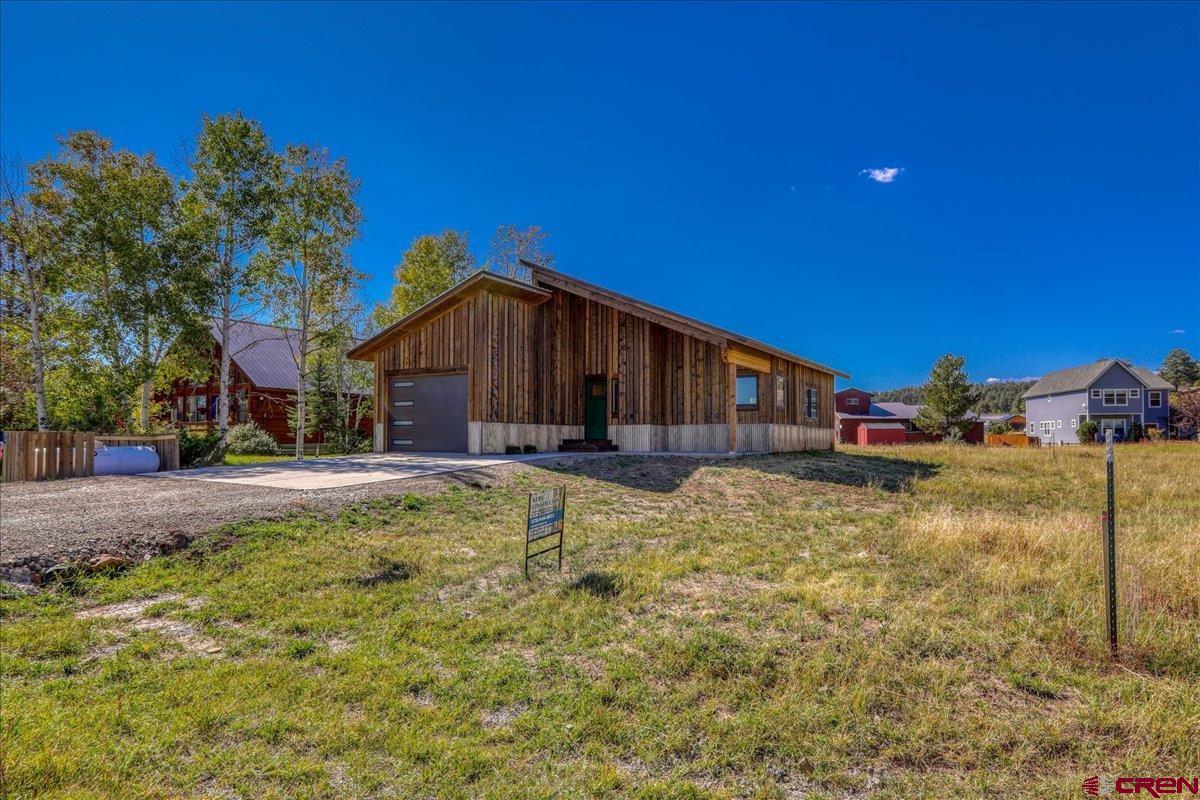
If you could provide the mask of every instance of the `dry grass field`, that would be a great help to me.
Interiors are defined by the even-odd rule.
[[[1104,496],[1102,451],[1094,448],[1023,450],[921,446],[715,460],[615,457],[554,469],[531,467],[434,494],[373,501],[328,518],[313,514],[228,527],[183,552],[63,590],[1,600],[3,794],[15,798],[464,798],[635,797],[640,798],[1079,797],[1088,774],[1195,774],[1200,763],[1200,447],[1186,444],[1124,446],[1117,451],[1122,657],[1116,665],[1107,660],[1101,611],[1099,514]],[[566,575],[541,566],[529,583],[520,574],[526,491],[561,483],[568,487]]]

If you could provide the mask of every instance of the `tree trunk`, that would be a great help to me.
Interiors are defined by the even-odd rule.
[[[338,397],[337,408],[341,422],[339,435],[341,446],[344,452],[349,450],[351,436],[350,432],[353,428],[350,402],[350,398],[344,352],[342,344],[338,343],[335,355],[337,370],[336,376]]]
[[[150,431],[150,409],[153,383],[150,379],[142,383],[140,417],[141,431],[144,435]]]
[[[295,456],[297,460],[303,460],[306,423],[306,379],[308,319],[307,314],[301,312],[299,339],[299,351],[297,355],[297,399]]]
[[[49,421],[46,407],[44,354],[40,326],[41,307],[40,297],[34,299],[36,295],[32,291],[29,306],[30,345],[34,374],[34,386],[36,406],[37,427],[39,431],[45,431],[49,429]]]
[[[219,390],[217,414],[218,418],[219,447],[224,448],[228,432],[229,401],[230,348],[231,310],[233,301],[230,291],[223,296],[221,303],[221,348]]]

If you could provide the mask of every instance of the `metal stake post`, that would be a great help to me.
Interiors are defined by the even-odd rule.
[[[1103,556],[1105,575],[1106,630],[1110,654],[1115,660],[1118,651],[1117,614],[1116,546],[1115,539],[1115,498],[1113,429],[1106,430],[1107,509],[1102,517],[1103,527]]]

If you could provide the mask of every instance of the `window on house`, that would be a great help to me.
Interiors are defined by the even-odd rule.
[[[248,411],[248,394],[246,388],[242,388],[237,391],[235,402],[236,404],[236,419],[239,424],[247,422],[249,418]]]
[[[205,422],[208,418],[208,398],[203,395],[192,395],[187,398],[187,422]]]
[[[738,406],[757,408],[758,404],[758,376],[755,374],[739,375],[736,380],[736,402]]]
[[[1091,389],[1091,397],[1094,399],[1099,399],[1101,396],[1101,389]]]
[[[1077,419],[1072,419],[1071,422],[1071,426],[1073,429],[1077,427]]]
[[[818,402],[818,390],[813,387],[807,387],[805,391],[805,417],[808,419],[817,419],[819,411]]]
[[[614,377],[611,382],[611,416],[615,419],[619,417],[620,385],[619,379]]]
[[[855,397],[847,398],[846,403],[849,406],[855,406],[859,405],[859,398]]]
[[[1129,394],[1130,398],[1140,398],[1140,388],[1133,388],[1129,390]]]
[[[1103,406],[1123,406],[1128,404],[1128,391],[1124,389],[1105,389],[1103,392]]]
[[[1032,433],[1036,430],[1036,423],[1032,421],[1031,420],[1028,424],[1028,428],[1031,434]]]
[[[1148,394],[1148,405],[1152,408],[1160,408],[1162,405],[1162,391],[1150,391]]]
[[[1057,420],[1056,423],[1057,423],[1056,427],[1058,428],[1062,428],[1062,420]]]
[[[786,377],[782,374],[776,374],[775,395],[776,408],[781,411],[786,409]]]

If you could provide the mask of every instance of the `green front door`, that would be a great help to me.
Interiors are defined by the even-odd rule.
[[[607,379],[603,377],[585,379],[585,439],[595,439],[600,440],[607,439]]]

